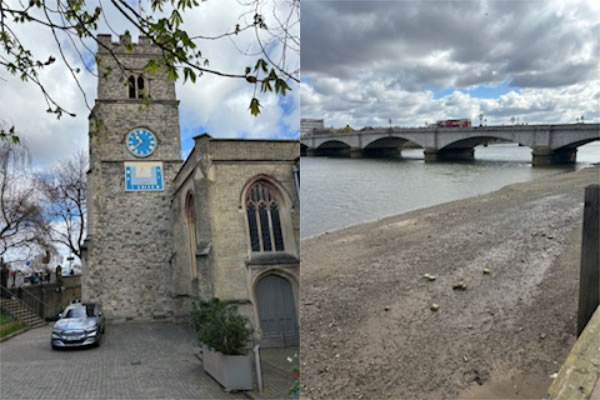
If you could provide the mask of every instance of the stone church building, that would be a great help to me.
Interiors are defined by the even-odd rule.
[[[145,74],[142,69],[149,59],[160,55],[160,50],[143,36],[128,50],[123,36],[118,43],[112,42],[110,35],[100,35],[98,94],[92,114],[102,122],[100,126],[90,123],[90,169],[88,173],[88,232],[83,260],[82,300],[102,303],[107,318],[116,320],[165,318],[180,319],[189,315],[193,302],[214,297],[239,305],[240,311],[249,317],[257,338],[265,347],[298,344],[299,240],[299,141],[218,139],[205,134],[194,137],[194,147],[185,161],[181,159],[180,131],[175,86],[165,73]],[[142,105],[139,99],[150,95],[149,105]],[[116,55],[125,70],[110,56],[110,52]],[[106,77],[102,71],[112,70]]]

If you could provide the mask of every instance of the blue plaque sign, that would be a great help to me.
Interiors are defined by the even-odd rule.
[[[163,181],[163,170],[161,162],[125,162],[125,191],[164,191]]]

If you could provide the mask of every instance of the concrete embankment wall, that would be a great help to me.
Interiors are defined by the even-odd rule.
[[[598,307],[582,334],[578,339],[560,370],[557,377],[550,387],[544,400],[575,400],[600,399],[600,307]]]

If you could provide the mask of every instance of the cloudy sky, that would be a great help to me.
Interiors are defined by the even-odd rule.
[[[301,114],[303,118],[324,118],[326,126],[387,126],[389,118],[396,126],[417,126],[447,118],[472,118],[478,125],[480,112],[484,114],[488,124],[510,124],[512,116],[526,123],[573,123],[583,114],[586,121],[600,122],[600,0],[459,1],[319,1],[303,0],[301,12],[302,52]]]
[[[19,135],[29,145],[36,168],[45,168],[83,148],[87,149],[88,118],[89,112],[83,97],[68,71],[60,61],[54,40],[49,30],[31,24],[14,26],[25,46],[30,48],[36,57],[45,60],[52,54],[59,60],[45,70],[40,77],[49,92],[61,106],[77,114],[77,118],[63,117],[59,120],[54,116],[45,112],[47,107],[39,89],[31,83],[25,83],[0,68],[0,122],[6,127],[15,125]],[[253,95],[253,87],[244,81],[217,77],[207,74],[197,80],[196,84],[177,82],[176,89],[180,104],[180,121],[182,136],[182,155],[187,155],[192,145],[192,137],[206,131],[216,137],[273,138],[297,138],[299,129],[299,88],[290,82],[293,89],[285,98],[273,95],[260,95],[262,113],[257,117],[250,116],[248,106]],[[184,27],[190,35],[214,36],[233,30],[236,24],[243,26],[245,22],[252,22],[254,14],[237,0],[209,0],[201,3],[195,11],[184,13]],[[245,66],[255,64],[257,56],[245,56],[240,52],[255,53],[257,48],[254,30],[249,30],[236,36],[234,40],[227,38],[216,41],[201,42],[199,48],[210,61],[210,67],[224,72],[243,73]],[[60,37],[70,63],[82,70],[79,77],[91,107],[96,97],[96,77],[86,71],[83,63],[66,36]],[[115,10],[108,7],[109,2],[103,2],[110,26],[117,32],[131,31],[135,42],[138,34]],[[265,0],[263,9],[268,27],[275,25],[273,14],[284,15],[287,7],[285,1],[277,1],[277,8],[273,7],[272,0]],[[291,69],[299,66],[299,56],[291,52],[287,61]],[[101,20],[98,33],[110,33],[109,27]],[[86,61],[93,60],[92,55],[84,51],[83,56]],[[99,0],[85,2],[92,10]],[[95,43],[87,42],[91,49],[95,51]],[[270,54],[276,54],[279,48],[273,47]],[[138,1],[130,1],[133,6],[138,7]]]

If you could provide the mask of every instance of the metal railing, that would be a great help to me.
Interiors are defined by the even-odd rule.
[[[0,293],[2,298],[14,298],[18,299],[20,303],[26,307],[33,313],[37,315],[41,318],[44,318],[45,305],[41,300],[21,287],[12,290],[0,285]]]

